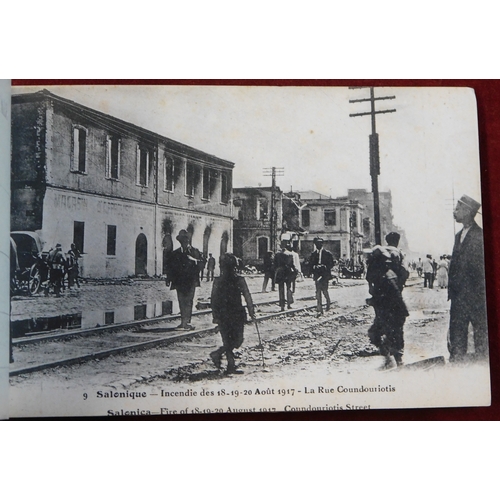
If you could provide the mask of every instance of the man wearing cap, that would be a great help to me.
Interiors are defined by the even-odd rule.
[[[50,285],[54,287],[54,292],[56,297],[60,297],[61,289],[63,285],[64,269],[66,261],[62,251],[62,245],[59,243],[57,243],[55,249],[50,250],[47,259],[49,265],[50,273],[50,277],[49,279]]]
[[[466,358],[468,342],[468,328],[471,323],[473,330],[475,354],[477,358],[486,358],[488,353],[484,258],[483,231],[474,220],[480,206],[478,202],[464,194],[459,200],[454,211],[454,217],[457,222],[463,224],[463,229],[456,234],[455,241],[449,270],[448,297],[451,301],[450,314],[449,344],[450,362],[462,361]]]
[[[190,242],[191,238],[190,234],[186,230],[181,230],[176,238],[181,245],[178,249],[174,250],[168,259],[166,268],[167,274],[166,285],[177,291],[181,320],[181,324],[177,327],[189,330],[194,328],[191,324],[191,320],[195,288],[200,286],[200,272],[203,261],[199,250],[191,246]]]
[[[322,295],[324,295],[326,302],[326,310],[328,311],[331,306],[331,302],[328,289],[329,281],[332,278],[331,271],[334,265],[334,259],[332,254],[327,250],[323,248],[323,239],[319,237],[313,239],[316,250],[311,254],[310,263],[316,287],[317,311],[319,315],[323,314]]]

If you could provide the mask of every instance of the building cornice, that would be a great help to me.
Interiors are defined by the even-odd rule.
[[[40,92],[12,95],[12,105],[20,103],[51,101],[59,104],[83,115],[86,120],[98,122],[104,120],[112,127],[116,128],[133,136],[138,136],[155,143],[159,142],[168,152],[175,153],[184,155],[187,159],[208,164],[229,170],[234,169],[234,163],[220,158],[156,133],[133,124],[59,96],[45,89]]]
[[[227,215],[205,211],[193,210],[178,206],[158,203],[151,201],[140,200],[132,198],[109,195],[91,191],[63,187],[50,184],[46,184],[45,187],[60,191],[73,193],[77,195],[86,195],[98,197],[108,201],[130,202],[141,205],[147,205],[147,206],[174,210],[193,215],[200,215],[223,218],[232,220],[234,218],[230,215]]]

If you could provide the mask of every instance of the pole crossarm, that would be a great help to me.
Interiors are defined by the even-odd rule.
[[[373,100],[370,98],[364,98],[360,99],[357,99],[349,100],[349,103],[368,102],[370,102]],[[379,100],[383,100],[394,99],[397,97],[395,96],[385,96],[383,97],[375,97],[372,99],[376,101]]]
[[[370,102],[371,106],[370,112],[353,113],[349,115],[350,117],[371,116],[371,133],[369,137],[370,174],[372,182],[372,187],[374,210],[375,242],[378,246],[381,244],[380,202],[379,198],[378,177],[380,173],[379,135],[376,131],[376,114],[394,113],[397,109],[375,110],[375,101],[395,99],[395,96],[389,96],[375,97],[375,87],[350,87],[350,89],[359,89],[368,88],[370,92],[370,98],[353,99],[348,101],[351,103]]]
[[[396,112],[396,109],[391,109],[389,110],[382,110],[371,112],[366,112],[350,114],[349,116],[351,117],[364,116],[370,115],[377,114],[389,113]]]

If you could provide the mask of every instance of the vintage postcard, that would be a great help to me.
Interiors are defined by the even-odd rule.
[[[11,104],[9,416],[13,417],[170,415],[254,412],[340,411],[402,408],[489,406],[491,401],[484,273],[484,260],[476,99],[470,88],[425,88],[217,86],[96,86],[13,87]]]

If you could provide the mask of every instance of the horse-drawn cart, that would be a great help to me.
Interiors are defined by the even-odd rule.
[[[11,264],[10,267],[10,285],[11,295],[26,293],[32,295],[38,292],[43,281],[47,280],[46,271],[46,263],[42,253],[42,246],[40,238],[38,234],[34,232],[22,231],[11,232],[10,239]]]
[[[350,269],[343,265],[340,269],[339,275],[341,278],[362,279],[364,275],[364,267],[362,266],[357,266],[353,269]]]

